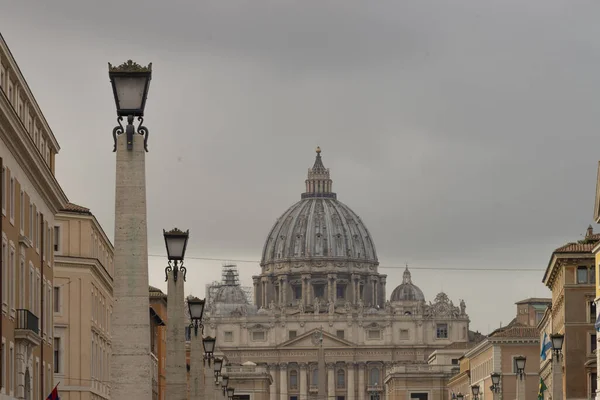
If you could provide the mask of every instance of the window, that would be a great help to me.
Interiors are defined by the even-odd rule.
[[[293,293],[294,297],[295,300],[299,300],[302,299],[302,286],[300,285],[293,285],[292,288]]]
[[[459,360],[457,359],[451,359],[451,364],[454,365],[459,365]]]
[[[6,239],[3,238],[2,243],[2,261],[3,265],[2,274],[3,274],[1,278],[2,282],[1,281],[3,291],[2,294],[2,304],[8,305],[8,301],[9,295],[8,291],[9,289],[9,269],[10,267],[8,263],[8,248]]]
[[[6,363],[5,340],[3,337],[2,340],[0,348],[0,360],[2,369],[1,382],[1,388],[5,390],[6,388]]]
[[[54,366],[54,373],[60,373],[60,355],[61,343],[60,338],[54,338],[54,347],[53,352],[54,356],[53,360]]]
[[[381,338],[381,331],[378,329],[369,329],[367,332],[367,338],[371,340],[376,340]]]
[[[28,232],[28,236],[31,241],[33,241],[34,231],[34,207],[32,203],[30,201],[29,208],[29,221]]]
[[[293,339],[297,337],[297,331],[294,330],[290,330],[288,333],[288,339]]]
[[[589,353],[592,354],[595,352],[597,345],[597,337],[595,333],[591,334],[590,333],[589,339],[590,337],[590,349]]]
[[[25,299],[26,278],[25,269],[25,260],[23,256],[21,256],[19,267],[20,292],[19,295],[19,308],[23,308],[22,309],[26,308]]]
[[[318,384],[318,368],[316,368],[312,370],[311,383],[311,385],[317,386]]]
[[[234,340],[233,336],[233,332],[231,331],[225,331],[224,334],[224,341],[227,342],[233,342]]]
[[[15,185],[14,178],[11,177],[10,182],[9,196],[10,216],[11,223],[14,224],[14,218],[15,198]]]
[[[265,339],[265,332],[263,331],[254,331],[256,332],[252,332],[252,340],[255,341],[264,341]]]
[[[401,329],[400,332],[400,340],[408,340],[409,338],[409,331],[406,329]]]
[[[25,198],[24,193],[22,190],[20,193],[20,203],[19,207],[20,211],[20,225],[19,223],[20,229],[20,233],[24,235],[25,217]]]
[[[9,266],[10,270],[9,275],[9,307],[11,311],[11,315],[15,315],[14,314],[16,299],[15,289],[16,273],[16,264],[15,249],[11,246],[9,254]]]
[[[381,384],[380,377],[380,372],[378,368],[373,368],[370,370],[369,377],[369,385],[372,386],[377,386]]]
[[[536,311],[535,316],[535,320],[536,324],[540,322],[539,321],[543,318],[544,312],[540,311]]]
[[[580,284],[584,284],[588,283],[588,268],[584,266],[579,266],[577,269],[577,283]]]
[[[317,298],[324,299],[325,295],[325,285],[321,284],[315,284],[313,288],[314,290],[314,297]]]
[[[344,339],[345,335],[345,331],[343,330],[337,330],[336,332],[336,336],[341,339]]]
[[[437,324],[436,334],[436,338],[441,339],[447,339],[448,337],[448,325],[446,324]]]
[[[410,399],[421,400],[428,400],[428,393],[411,393],[410,395]]]
[[[595,284],[596,279],[595,278],[595,266],[591,266],[589,272],[589,283],[591,284]]]
[[[6,168],[4,167],[2,168],[1,181],[2,188],[1,193],[2,212],[3,213],[1,214],[6,215]]]
[[[289,377],[290,387],[292,389],[297,389],[298,387],[298,371],[296,370],[291,370],[290,373]]]
[[[588,397],[590,398],[594,398],[597,388],[597,373],[591,373],[589,374],[590,384],[590,391]]]
[[[339,284],[336,287],[336,298],[339,299],[345,299],[346,287],[345,285]]]
[[[54,290],[53,306],[55,314],[60,312],[60,287],[56,286],[55,285]]]
[[[337,374],[336,379],[337,377],[336,383],[337,389],[344,389],[345,387],[345,372],[343,369],[339,369],[337,372]]]
[[[60,250],[60,226],[54,226],[54,242],[53,240],[54,246],[54,250],[55,252],[59,252]]]
[[[589,300],[587,301],[588,307],[588,323],[595,323],[596,319],[596,305],[594,300]]]
[[[28,309],[35,314],[34,309],[35,305],[34,300],[34,283],[35,285],[34,271],[33,264],[30,260],[29,279],[29,302]]]
[[[9,368],[8,366],[9,384],[11,396],[14,392],[15,386],[15,374],[14,376],[15,368],[15,357],[13,343],[10,343],[9,350]]]

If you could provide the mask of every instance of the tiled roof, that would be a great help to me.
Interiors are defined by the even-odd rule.
[[[537,328],[529,326],[516,322],[516,319],[513,319],[509,325],[497,329],[490,334],[489,337],[504,338],[535,338],[539,339],[539,332]]]
[[[60,211],[68,212],[91,215],[90,209],[84,207],[73,203],[67,203],[67,205]]]
[[[551,304],[552,300],[551,298],[527,298],[527,299],[516,302],[515,304],[525,304],[538,303],[542,303],[547,304],[545,303]]]
[[[570,243],[556,249],[554,253],[591,253],[593,248],[597,245],[596,241],[591,242],[583,243]]]

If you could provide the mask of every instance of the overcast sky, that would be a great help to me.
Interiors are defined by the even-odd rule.
[[[130,58],[141,64],[154,63],[145,123],[150,130],[147,172],[151,284],[165,289],[162,228],[190,229],[187,291],[202,296],[207,282],[220,278],[221,261],[192,260],[190,256],[255,261],[238,263],[244,283],[251,286],[266,235],[277,217],[301,197],[307,170],[313,163],[315,146],[321,145],[324,164],[330,168],[337,197],[360,215],[374,238],[389,294],[400,281],[405,262],[413,269],[413,280],[431,301],[443,289],[456,303],[464,297],[473,328],[485,333],[514,318],[518,299],[551,294],[540,281],[554,247],[579,239],[592,219],[597,163],[600,158],[599,106],[600,102],[600,3],[596,0],[311,1],[276,0],[186,1],[181,0],[3,1],[0,17],[0,29],[62,147],[57,160],[57,177],[71,201],[90,208],[113,238],[115,161],[111,132],[116,120],[106,63],[119,64]]]

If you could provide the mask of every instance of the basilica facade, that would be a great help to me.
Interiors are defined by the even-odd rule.
[[[429,303],[414,282],[407,266],[402,280],[388,298],[386,291],[386,275],[380,273],[374,240],[360,217],[337,198],[328,169],[323,166],[321,150],[317,148],[316,160],[310,169],[299,201],[287,209],[277,220],[267,236],[262,255],[259,274],[253,277],[252,292],[243,290],[233,266],[224,266],[223,281],[209,288],[205,318],[205,334],[217,337],[217,351],[226,358],[231,382],[236,388],[236,399],[300,400],[319,399],[341,400],[392,399],[447,399],[445,382],[458,365],[458,359],[470,342],[469,321],[464,301],[460,300],[457,305],[444,293],[439,293]]]

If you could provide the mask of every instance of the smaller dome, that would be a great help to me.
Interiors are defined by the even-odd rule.
[[[229,285],[225,285],[220,288],[216,294],[214,300],[215,303],[236,304],[248,304],[244,291],[238,286]]]
[[[407,266],[404,272],[403,277],[403,283],[394,289],[391,295],[390,302],[414,301],[425,301],[424,295],[420,288],[413,284],[411,278],[411,274]]]

